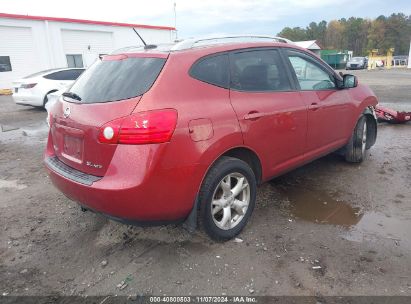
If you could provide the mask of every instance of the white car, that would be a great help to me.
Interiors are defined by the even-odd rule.
[[[86,69],[80,68],[62,68],[58,69],[54,69],[42,71],[25,77],[14,82],[13,83],[13,98],[16,104],[44,107],[48,100],[48,95],[52,93],[69,87],[82,73]]]
[[[48,95],[48,100],[44,107],[46,107],[45,108],[47,112],[47,116],[46,121],[48,126],[50,127],[50,110],[55,103],[57,102],[60,97],[67,89],[65,88],[58,91],[53,92]]]

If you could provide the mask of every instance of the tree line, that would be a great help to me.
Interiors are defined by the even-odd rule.
[[[328,23],[324,20],[318,23],[312,21],[306,28],[296,27],[292,28],[286,27],[277,35],[294,41],[315,40],[320,44],[323,49],[352,50],[355,56],[368,55],[369,50],[378,49],[380,53],[384,54],[391,48],[395,49],[394,54],[399,55],[408,55],[410,45],[411,33],[411,15],[408,16],[402,13],[397,13],[387,17],[382,15],[377,18],[372,20],[368,19],[353,17],[346,19],[333,20]]]

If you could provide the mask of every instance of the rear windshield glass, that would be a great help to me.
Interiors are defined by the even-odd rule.
[[[74,93],[80,97],[82,103],[90,103],[107,102],[127,99],[141,95],[148,91],[158,76],[166,60],[162,58],[128,58],[120,60],[109,60],[105,61],[99,60],[83,73],[74,84],[69,91]]]

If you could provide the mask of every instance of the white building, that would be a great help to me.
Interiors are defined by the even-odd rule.
[[[316,40],[312,40],[310,41],[297,41],[292,43],[296,44],[296,45],[309,50],[313,52],[318,55],[320,55],[321,47],[317,42]]]
[[[52,68],[69,67],[86,67],[93,63],[98,56],[126,46],[143,45],[133,30],[133,26],[148,44],[172,43],[175,39],[175,28],[171,27],[120,23],[74,19],[6,14],[0,12],[0,89],[10,88],[12,81],[35,72]]]

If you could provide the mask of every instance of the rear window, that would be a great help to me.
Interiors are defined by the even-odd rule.
[[[120,60],[99,60],[83,73],[74,84],[69,91],[76,94],[81,98],[81,103],[91,103],[108,102],[132,98],[143,94],[149,90],[158,76],[167,59],[159,58],[128,58]]]

